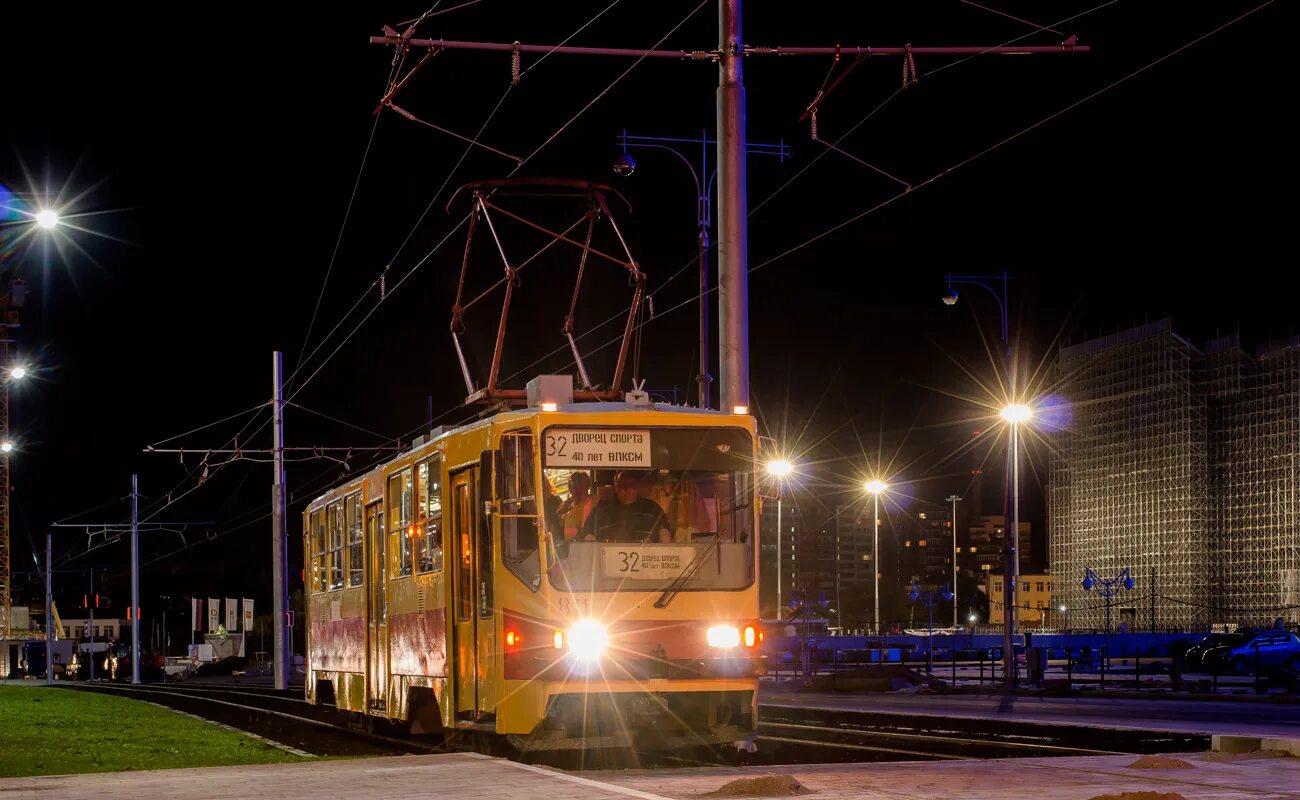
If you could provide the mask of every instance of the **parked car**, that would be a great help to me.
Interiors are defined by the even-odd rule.
[[[1187,649],[1184,655],[1184,669],[1189,671],[1204,670],[1227,667],[1227,654],[1234,648],[1249,641],[1256,634],[1252,631],[1240,631],[1231,633],[1214,633],[1207,636]]]
[[[1300,672],[1300,637],[1293,633],[1277,630],[1259,632],[1248,641],[1232,648],[1228,654],[1228,659],[1233,670],[1239,673],[1247,673],[1257,669],[1287,669],[1293,672]]]

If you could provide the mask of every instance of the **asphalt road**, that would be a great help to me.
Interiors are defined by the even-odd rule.
[[[1128,728],[1198,733],[1300,738],[1300,704],[1209,700],[1102,698],[1061,698],[984,695],[978,696],[901,694],[836,694],[796,693],[766,682],[760,689],[760,705],[898,714],[908,714],[1093,726],[1104,728]]]

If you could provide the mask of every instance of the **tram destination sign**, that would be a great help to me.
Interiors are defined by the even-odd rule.
[[[644,429],[581,429],[549,428],[544,435],[543,449],[545,466],[555,468],[651,468],[651,431]]]
[[[692,547],[655,545],[620,544],[603,546],[604,577],[611,578],[659,579],[680,577],[695,558],[696,550]]]

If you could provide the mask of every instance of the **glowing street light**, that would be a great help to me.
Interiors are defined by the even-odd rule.
[[[1012,403],[1003,408],[999,413],[1002,419],[1014,425],[1029,421],[1033,415],[1032,409],[1026,405],[1018,403]]]
[[[9,440],[4,440],[0,445],[0,452],[8,453],[12,452],[16,448],[13,442]]]
[[[776,591],[776,606],[777,620],[781,619],[783,611],[782,598],[782,494],[781,485],[794,471],[794,467],[789,461],[782,459],[775,459],[767,463],[766,470],[778,483],[777,506],[777,557],[776,568],[777,572]]]
[[[888,489],[888,484],[878,479],[873,479],[865,483],[864,489],[873,496],[873,523],[872,562],[874,575],[873,582],[873,635],[879,636],[879,579],[881,574],[878,559],[879,501],[879,496]]]
[[[26,368],[20,365],[21,366],[16,366],[11,369],[9,375],[11,379],[15,381],[24,379],[27,376],[28,372]]]
[[[47,229],[51,229],[57,226],[60,220],[58,213],[52,210],[46,209],[38,212],[35,216],[36,223],[42,228]]]
[[[789,476],[793,471],[793,466],[787,461],[778,459],[769,462],[766,467],[769,474],[779,479]]]

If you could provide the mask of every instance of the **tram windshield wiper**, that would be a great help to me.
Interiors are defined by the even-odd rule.
[[[665,589],[659,598],[653,604],[655,608],[665,608],[676,596],[687,582],[694,577],[707,560],[708,555],[720,549],[714,545],[718,543],[718,536],[714,535],[713,540],[701,551],[697,551],[696,555],[683,571],[681,575],[672,581]]]

